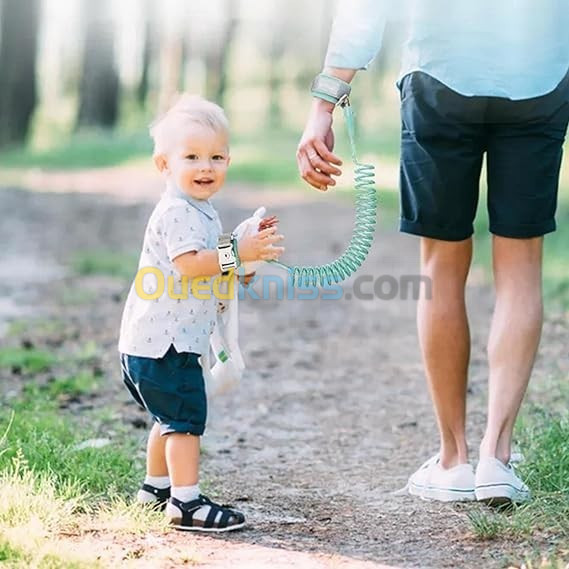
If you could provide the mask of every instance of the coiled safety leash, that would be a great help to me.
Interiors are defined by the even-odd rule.
[[[357,159],[355,140],[355,128],[354,113],[347,96],[339,104],[342,108],[347,127],[351,150],[351,155],[355,168],[354,178],[355,194],[355,220],[352,238],[345,251],[339,258],[328,264],[317,266],[289,266],[279,261],[270,262],[288,271],[290,275],[290,281],[293,286],[322,286],[340,282],[351,276],[363,263],[367,256],[372,244],[375,231],[378,205],[378,198],[375,184],[374,165],[360,163]]]

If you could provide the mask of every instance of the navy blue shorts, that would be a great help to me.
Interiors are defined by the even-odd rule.
[[[470,97],[461,95],[425,73],[415,72],[404,77],[400,85],[402,130],[400,183],[401,189],[401,231],[431,238],[452,241],[464,240],[472,235],[479,195],[479,184],[484,153],[487,155],[487,203],[491,233],[499,236],[514,238],[528,238],[540,236],[556,229],[555,216],[563,145],[569,120],[569,73],[553,92],[540,97],[518,101],[497,97]]]
[[[198,362],[199,354],[184,352],[178,353],[172,345],[167,352],[162,358],[151,358],[121,354],[121,366],[123,381],[136,402],[150,413],[155,421],[159,423],[162,435],[177,432],[201,436],[205,429],[207,414],[207,399],[202,368]]]

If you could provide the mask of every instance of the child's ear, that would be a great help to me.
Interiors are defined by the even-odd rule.
[[[228,156],[227,159],[227,166],[229,166],[231,162],[231,156]]]
[[[163,154],[158,154],[153,157],[154,161],[155,164],[157,168],[161,173],[168,169],[168,164],[167,157]]]

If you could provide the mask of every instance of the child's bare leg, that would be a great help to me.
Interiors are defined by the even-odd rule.
[[[166,460],[166,437],[161,437],[159,424],[155,422],[150,432],[147,445],[147,468],[146,472],[148,476],[157,477],[164,477],[168,476],[168,470]]]
[[[167,467],[173,487],[182,487],[197,486],[199,479],[200,437],[183,433],[171,433],[166,436],[165,453]]]
[[[166,459],[172,483],[171,493],[172,497],[166,507],[166,514],[172,524],[181,529],[188,529],[192,527],[198,527],[214,528],[219,523],[221,528],[240,527],[244,524],[244,518],[242,514],[200,498],[199,477],[200,447],[200,436],[183,433],[171,433],[166,436]],[[189,503],[190,510],[184,510],[184,503]],[[190,520],[184,521],[184,516],[190,516]]]
[[[168,471],[165,455],[166,437],[160,436],[160,428],[159,424],[155,422],[149,434],[147,445],[146,466],[146,476],[142,487],[137,494],[137,498],[140,503],[165,503],[170,495],[170,488],[171,484]]]

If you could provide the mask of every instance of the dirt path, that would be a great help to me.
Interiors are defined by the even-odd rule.
[[[343,300],[247,300],[241,304],[242,346],[249,370],[239,390],[213,402],[202,467],[214,490],[247,513],[251,529],[218,540],[171,533],[162,539],[171,551],[197,551],[197,566],[280,567],[372,567],[355,560],[409,567],[499,567],[528,548],[528,543],[477,542],[469,530],[466,507],[434,504],[392,494],[404,485],[408,474],[436,450],[436,433],[424,381],[416,338],[413,300],[355,300],[350,280],[344,287]],[[3,219],[0,229],[0,275],[12,274],[11,280],[3,280],[0,292],[0,316],[31,315],[60,318],[67,324],[63,334],[78,341],[95,340],[102,353],[108,388],[97,405],[113,404],[124,422],[142,417],[128,401],[119,380],[115,348],[125,285],[117,279],[98,277],[73,277],[66,267],[74,252],[95,249],[136,254],[151,204],[147,193],[129,201],[101,195],[43,194],[7,189],[1,191]],[[352,212],[348,202],[308,194],[273,194],[229,187],[218,206],[226,227],[232,227],[260,204],[268,205],[279,216],[286,239],[288,261],[316,264],[335,256],[350,237]],[[473,274],[468,297],[472,318],[473,349],[469,401],[470,438],[473,449],[479,439],[484,417],[486,372],[484,347],[492,300],[491,291]],[[417,266],[417,240],[398,234],[384,222],[371,254],[360,274],[401,276],[415,274]],[[568,331],[561,321],[547,322],[542,354],[535,373],[535,384],[560,371],[556,367]],[[164,556],[141,538],[137,546],[143,549],[136,566],[175,567],[172,555]],[[72,288],[89,291],[93,299],[82,305],[65,302],[63,291]],[[108,536],[110,551],[121,546]],[[263,272],[279,274],[268,266]]]

